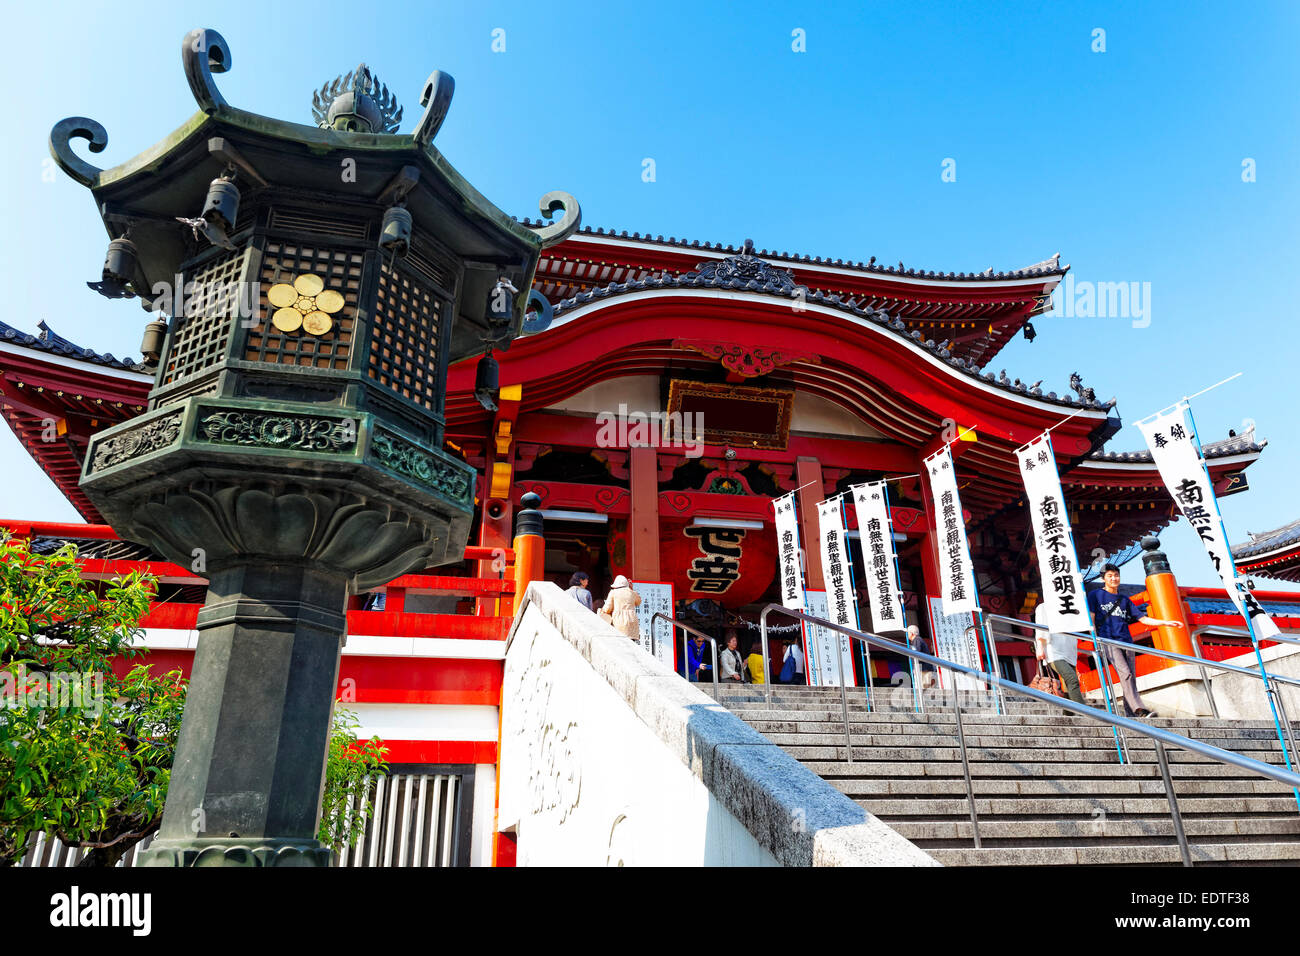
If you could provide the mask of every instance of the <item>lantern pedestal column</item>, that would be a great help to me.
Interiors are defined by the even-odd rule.
[[[331,851],[316,840],[348,592],[346,575],[311,567],[249,561],[213,572],[206,602],[198,618],[199,639],[160,836],[142,857],[141,866],[329,866]]]

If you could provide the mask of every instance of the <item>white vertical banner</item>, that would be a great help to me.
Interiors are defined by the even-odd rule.
[[[822,574],[828,608],[827,619],[837,624],[855,629],[859,627],[856,598],[853,586],[852,564],[849,556],[841,497],[837,497],[818,503],[819,525],[822,549]],[[838,646],[838,668],[828,666],[827,683],[839,685],[841,672],[846,686],[856,686],[851,653],[851,638],[838,632],[832,632]]]
[[[1238,611],[1251,623],[1258,639],[1271,639],[1281,632],[1253,595],[1238,586],[1238,577],[1228,542],[1226,530],[1194,427],[1187,421],[1187,402],[1181,402],[1172,409],[1137,423],[1151,451],[1162,480],[1181,512],[1200,538]]]
[[[1026,492],[1026,499],[1031,518],[1041,578],[1046,619],[1044,623],[1054,632],[1091,632],[1092,626],[1062,489],[1049,433],[1045,431],[1041,436],[1017,450],[1017,460]]]
[[[886,482],[875,482],[852,487],[864,563],[866,587],[873,628],[878,632],[903,629],[906,625],[903,615],[892,529],[892,522],[889,514]]]
[[[964,525],[954,465],[947,445],[923,461],[928,474],[935,513],[934,517],[944,614],[950,616],[979,610],[975,584],[975,577]]]
[[[781,577],[781,596],[783,607],[802,611],[805,607],[798,525],[794,492],[773,500],[775,515],[774,524],[778,542],[779,569]]]

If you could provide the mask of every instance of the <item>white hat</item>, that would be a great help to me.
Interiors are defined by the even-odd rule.
[[[614,580],[611,586],[613,588],[629,587],[630,585],[629,581],[624,575],[620,574]]]

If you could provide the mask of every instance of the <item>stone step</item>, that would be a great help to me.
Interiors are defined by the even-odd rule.
[[[836,706],[842,709],[845,702],[838,694],[811,696],[790,696],[774,693],[770,700],[762,695],[731,695],[723,693],[715,699],[727,706],[750,706],[755,705],[793,707],[809,706],[814,707]],[[865,709],[879,705],[907,712],[916,712],[915,702],[910,698],[900,698],[873,696],[869,702],[866,696],[859,693],[847,695],[847,704],[852,708],[859,707]],[[983,697],[973,697],[969,699],[962,698],[962,712],[997,712],[996,701]],[[1047,703],[1034,700],[1014,698],[1006,701],[1007,706],[1041,708],[1045,712],[1060,712],[1060,708]],[[922,707],[923,712],[942,706],[951,709],[951,697],[944,700],[927,700]]]
[[[1013,764],[1000,760],[971,760],[970,768],[973,779],[1076,778],[1122,779],[1127,778],[1161,779],[1160,767],[1154,763],[1120,765],[1103,763]],[[858,759],[851,765],[841,759],[834,761],[810,759],[801,761],[809,770],[827,779],[886,777],[892,779],[918,778],[963,779],[963,769],[959,760],[944,762],[912,760],[874,760]],[[1175,781],[1186,778],[1207,779],[1236,779],[1276,783],[1255,773],[1229,765],[1214,763],[1170,763],[1170,775]]]
[[[762,697],[735,697],[721,694],[717,699],[719,703],[730,708],[742,708],[758,706],[796,709],[801,708],[834,707],[842,710],[845,704],[837,695],[813,698],[790,698],[774,695],[770,701]],[[869,703],[865,697],[857,696],[848,698],[847,704],[851,710],[874,710],[895,713],[954,713],[950,700],[946,703],[939,701],[927,702],[919,712],[911,701],[874,699]],[[1024,700],[1012,700],[1007,702],[1004,712],[1037,714],[1061,714],[1064,708],[1036,701]],[[962,701],[962,714],[998,713],[997,709],[993,702],[982,700]]]
[[[937,861],[945,866],[1146,865],[1180,866],[1183,862],[1176,842],[1165,845],[1055,846],[1041,847],[930,848],[925,851]],[[1193,843],[1189,846],[1193,862],[1226,865],[1260,863],[1279,865],[1300,865],[1300,844],[1271,842],[1245,843]]]
[[[972,788],[976,796],[1017,795],[1031,796],[1146,795],[1164,797],[1164,781],[1157,776],[1149,779],[1119,778],[1072,778],[1067,781],[1035,779],[1000,778],[972,778]],[[966,792],[964,779],[959,776],[951,778],[932,777],[893,779],[851,777],[827,778],[835,788],[850,797],[891,796],[955,796],[964,799]],[[1279,783],[1262,777],[1250,780],[1175,778],[1175,793],[1180,796],[1205,794],[1233,798],[1275,794],[1287,796],[1291,807],[1295,806],[1290,789]]]
[[[1057,843],[1070,846],[1103,846],[1121,841],[1130,845],[1169,845],[1176,837],[1173,822],[1167,813],[1163,818],[1150,817],[1142,820],[1106,818],[1067,820],[980,821],[981,844],[1011,846],[1049,846]],[[1272,843],[1293,844],[1295,854],[1300,858],[1300,827],[1284,828],[1277,819],[1245,820],[1214,817],[1201,819],[1184,817],[1183,824],[1189,842],[1210,837],[1214,843],[1257,842],[1262,838]],[[964,821],[918,821],[882,820],[892,829],[924,850],[973,847],[973,831],[968,818]]]
[[[1070,736],[1054,734],[1049,737],[1031,732],[1004,733],[1002,728],[968,728],[964,734],[966,746],[1005,747],[1024,747],[1045,742],[1058,749],[1101,749],[1113,751],[1116,744],[1111,733]],[[958,742],[958,734],[934,732],[931,728],[898,728],[884,733],[850,729],[853,746],[933,747],[948,746]],[[843,728],[818,724],[816,730],[805,729],[791,730],[784,723],[760,723],[750,725],[775,743],[814,746],[842,745],[845,740]],[[1209,734],[1184,735],[1197,742],[1238,753],[1282,752],[1278,740],[1265,737],[1225,736],[1217,730]],[[1130,752],[1155,749],[1152,739],[1133,734],[1127,734],[1127,745]],[[1166,752],[1172,752],[1177,745],[1170,744]]]
[[[968,734],[978,731],[1030,735],[1052,732],[1071,737],[1112,737],[1111,726],[1085,718],[1045,718],[1041,720],[963,720],[962,728]],[[796,714],[764,712],[738,714],[757,730],[778,732],[843,733],[843,720],[840,714]],[[1198,739],[1216,736],[1225,739],[1249,739],[1278,741],[1271,723],[1249,724],[1147,721],[1143,724]],[[855,733],[933,732],[956,735],[957,725],[952,719],[932,718],[914,718],[898,719],[885,716],[851,715],[849,725]]]
[[[1115,748],[1068,748],[1053,746],[1056,741],[1046,741],[1044,747],[1010,746],[980,746],[967,742],[968,759],[975,761],[998,761],[1017,764],[1119,763]],[[853,748],[854,762],[896,761],[955,762],[960,773],[960,749],[957,745],[941,746],[864,746],[856,743]],[[837,745],[805,744],[799,735],[766,735],[771,742],[780,746],[800,761],[837,761],[845,758],[845,748],[842,741]],[[1215,759],[1191,752],[1170,748],[1166,752],[1170,765],[1190,763],[1220,765]],[[1254,749],[1234,751],[1265,763],[1284,766],[1282,752]],[[1130,757],[1149,756],[1150,748],[1135,748],[1131,739],[1129,743]]]
[[[917,712],[910,689],[876,689],[870,709],[862,688],[850,692],[848,711],[854,763],[845,760],[844,709],[838,688],[775,689],[769,702],[761,690],[727,688],[718,700],[878,819],[946,865],[1103,865],[1179,865],[1181,861],[1153,740],[1135,731],[1124,733],[1132,764],[1119,763],[1113,729],[1100,720],[1069,715],[1056,707],[1010,696],[1004,714],[993,711],[988,694],[964,695],[962,716],[983,849],[975,852],[954,711],[938,695],[928,694],[926,712]],[[1292,789],[1251,772],[1171,745],[1167,751],[1181,814],[1197,860],[1225,865],[1300,864],[1300,817]],[[1285,763],[1272,721],[1199,718],[1151,718],[1144,723],[1280,767]]]
[[[963,726],[989,725],[1057,728],[1072,734],[1087,730],[1109,733],[1109,725],[1100,720],[1082,716],[1058,714],[1005,714],[963,713]],[[1243,720],[1202,717],[1179,717],[1175,718],[1148,718],[1141,721],[1145,725],[1181,733],[1186,729],[1217,729],[1232,733],[1240,731],[1276,737],[1275,725],[1269,720]],[[734,713],[746,721],[790,721],[833,724],[843,728],[843,711],[837,707],[824,708],[786,709],[755,707],[734,709]],[[885,726],[935,725],[950,728],[957,727],[953,714],[913,713],[885,714],[859,709],[850,711],[850,725],[864,723]],[[1293,728],[1300,738],[1300,722],[1293,722]],[[1097,711],[1104,719],[1105,711]]]
[[[1112,795],[1043,797],[1026,795],[1022,797],[976,797],[975,808],[982,825],[985,816],[1056,817],[1080,816],[1086,819],[1100,811],[1111,817],[1148,815],[1169,817],[1169,802],[1162,796],[1132,796]],[[1221,797],[1199,796],[1181,796],[1178,801],[1180,811],[1187,819],[1198,814],[1217,814],[1219,819],[1238,819],[1250,815],[1268,814],[1278,818],[1280,831],[1300,833],[1300,813],[1294,799],[1283,796]],[[860,798],[854,801],[879,818],[906,818],[913,821],[946,817],[969,817],[969,805],[966,799],[915,795],[910,800],[897,796],[886,798]],[[1281,815],[1289,813],[1285,827],[1281,826]]]

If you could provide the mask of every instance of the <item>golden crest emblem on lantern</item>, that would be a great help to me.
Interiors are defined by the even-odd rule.
[[[272,286],[267,294],[268,300],[275,309],[271,320],[274,327],[281,332],[288,333],[301,329],[311,335],[318,336],[327,334],[333,327],[333,314],[338,312],[344,305],[343,295],[335,290],[327,289],[321,276],[305,273],[296,277],[292,283],[278,283]]]

